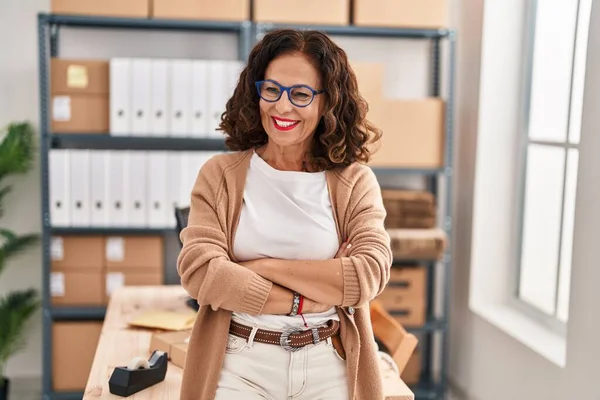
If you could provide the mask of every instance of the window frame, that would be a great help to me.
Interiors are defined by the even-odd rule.
[[[560,283],[561,279],[561,254],[563,250],[563,236],[567,175],[570,149],[579,149],[579,143],[571,143],[572,128],[571,121],[573,114],[573,89],[576,76],[577,50],[578,42],[583,39],[587,47],[587,32],[580,32],[581,18],[589,18],[589,15],[582,16],[582,2],[587,0],[577,0],[576,14],[571,61],[572,66],[569,82],[569,95],[565,142],[558,142],[530,139],[530,118],[534,64],[534,58],[535,36],[538,6],[538,0],[530,0],[526,12],[526,37],[523,56],[525,64],[522,87],[521,131],[519,135],[519,157],[516,181],[518,185],[517,214],[517,231],[515,243],[515,266],[512,279],[513,285],[510,289],[508,300],[509,304],[529,317],[536,320],[562,337],[566,336],[568,320],[564,323],[558,316]],[[520,297],[520,290],[523,248],[527,175],[527,164],[530,145],[550,146],[564,149],[565,153],[562,180],[562,193],[560,215],[560,226],[558,236],[557,273],[554,304],[554,314],[551,315],[541,310]],[[584,75],[581,79],[585,80],[585,68]]]

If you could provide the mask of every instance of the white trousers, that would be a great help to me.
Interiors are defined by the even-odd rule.
[[[215,400],[348,400],[346,364],[336,353],[329,339],[316,345],[309,345],[295,352],[289,352],[280,346],[248,341],[230,334],[224,362],[219,381]]]

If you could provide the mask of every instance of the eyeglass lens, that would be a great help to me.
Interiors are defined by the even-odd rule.
[[[312,91],[305,87],[299,86],[297,87],[293,87],[290,91],[290,101],[294,104],[298,106],[305,106],[311,103],[314,96]],[[277,101],[282,94],[282,90],[279,86],[272,82],[267,82],[260,83],[260,96],[265,100],[271,102]]]

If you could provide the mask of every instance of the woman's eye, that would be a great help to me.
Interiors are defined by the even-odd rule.
[[[272,87],[267,87],[269,88],[266,88],[267,93],[272,94],[278,94],[279,92],[280,91],[276,88]]]

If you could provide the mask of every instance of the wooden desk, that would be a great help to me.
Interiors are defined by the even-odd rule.
[[[126,323],[141,313],[150,310],[189,311],[185,303],[187,296],[184,290],[179,286],[152,286],[148,287],[124,287],[113,293],[107,311],[95,356],[84,394],[84,400],[101,399],[123,399],[109,393],[108,380],[115,367],[125,365],[133,358],[139,356],[149,356],[152,331],[140,329],[130,329]],[[179,398],[182,375],[182,369],[169,362],[167,373],[164,381],[128,398],[138,400],[156,400],[175,399]],[[386,400],[414,400],[414,395],[399,377],[395,375],[389,366],[382,362]]]

